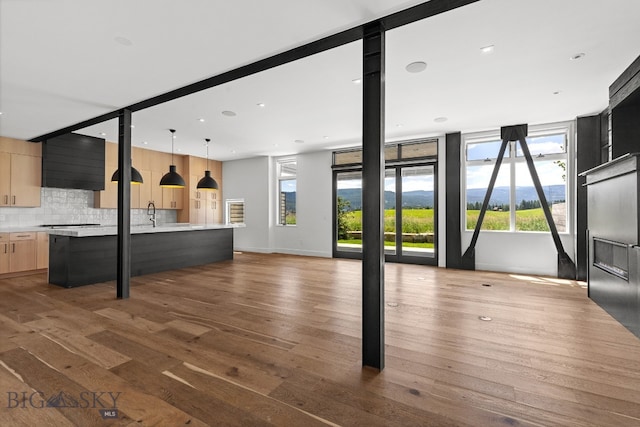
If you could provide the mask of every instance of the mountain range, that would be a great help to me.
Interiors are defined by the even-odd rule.
[[[418,191],[403,192],[403,206],[409,208],[433,208],[434,195],[433,191],[416,190]],[[349,210],[361,210],[362,206],[362,200],[361,189],[355,188],[353,189],[338,189],[338,196],[349,202]],[[566,198],[564,185],[552,185],[543,187],[544,195],[550,203],[565,201]],[[510,187],[495,187],[493,191],[490,203],[493,205],[509,205]],[[516,202],[539,200],[534,186],[516,187]],[[467,203],[483,202],[486,191],[486,189],[467,189]],[[385,191],[385,208],[394,208],[396,193],[389,191]],[[295,196],[290,200],[295,204]],[[291,197],[287,195],[287,203]]]

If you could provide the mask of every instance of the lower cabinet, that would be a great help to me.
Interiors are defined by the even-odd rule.
[[[0,233],[0,274],[8,273],[10,266],[10,250],[9,233]]]
[[[48,233],[44,232],[37,232],[36,262],[36,269],[44,269],[48,268],[49,262],[49,237]]]
[[[48,236],[46,232],[13,232],[11,233],[0,233],[0,274],[27,272],[39,269],[44,269],[48,268]]]

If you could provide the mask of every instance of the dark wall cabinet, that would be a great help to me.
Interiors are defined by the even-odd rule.
[[[105,184],[105,140],[98,138],[78,134],[70,133],[45,141],[42,146],[42,187],[94,190],[104,190]]]
[[[612,160],[627,153],[640,152],[640,57],[638,57],[621,75],[609,88],[609,94],[610,98],[609,107],[611,116]]]

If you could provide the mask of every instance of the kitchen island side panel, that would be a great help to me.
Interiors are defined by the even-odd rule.
[[[210,229],[189,231],[154,233],[131,234],[131,275],[136,276],[233,259],[233,229]],[[51,234],[50,242],[49,282],[58,286],[73,287],[115,280],[117,265],[117,235],[79,237],[63,236]]]

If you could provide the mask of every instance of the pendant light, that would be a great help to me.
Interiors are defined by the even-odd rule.
[[[183,178],[176,172],[176,167],[173,163],[174,147],[175,129],[169,129],[172,135],[172,164],[170,165],[169,172],[162,177],[160,183],[160,187],[175,188],[185,188],[185,182]]]
[[[200,179],[197,185],[197,189],[205,191],[212,191],[218,189],[218,184],[215,180],[211,175],[211,171],[209,169],[209,164],[208,151],[210,139],[205,139],[206,143],[206,155],[207,163],[204,178]]]
[[[141,184],[143,183],[143,179],[139,171],[132,166],[131,167],[131,184]],[[120,174],[119,173],[119,169],[116,169],[111,178],[111,182],[118,182]]]

